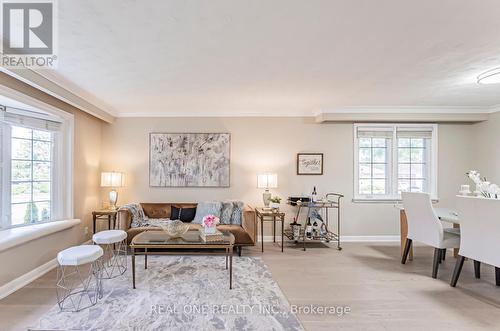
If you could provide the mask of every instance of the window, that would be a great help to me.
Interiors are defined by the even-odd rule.
[[[433,198],[437,200],[437,125],[413,124],[354,124],[355,148],[354,154],[355,164],[355,200],[400,200],[400,193],[404,191],[417,192],[429,192]]]
[[[369,195],[386,194],[388,186],[388,181],[390,174],[388,153],[388,147],[389,139],[384,138],[366,137],[359,138],[359,193]]]
[[[67,189],[67,164],[63,146],[70,146],[62,141],[64,126],[62,122],[50,119],[45,115],[41,118],[31,116],[32,112],[24,111],[7,111],[1,108],[0,112],[1,162],[0,182],[2,189],[0,208],[1,215],[0,228],[8,228],[61,219],[69,216],[68,201],[71,197],[71,193]],[[43,114],[35,113],[40,116]]]
[[[53,134],[50,132],[14,126],[10,127],[11,135],[11,225],[27,224],[50,220],[50,214],[52,197],[51,196],[53,148]]]

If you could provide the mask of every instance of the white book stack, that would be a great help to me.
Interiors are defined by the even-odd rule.
[[[223,233],[217,230],[215,233],[205,233],[204,228],[200,228],[202,229],[199,229],[201,239],[206,242],[216,242],[223,241]]]

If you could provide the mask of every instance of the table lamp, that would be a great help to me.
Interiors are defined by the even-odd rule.
[[[265,190],[263,194],[263,201],[265,208],[269,208],[270,201],[271,197],[271,193],[269,191],[270,188],[276,188],[278,187],[278,183],[277,174],[273,173],[268,173],[264,174],[259,174],[257,178],[258,181],[257,186],[259,188],[264,188]]]
[[[112,171],[114,172],[101,172],[101,187],[108,187],[112,188],[109,194],[109,201],[111,210],[116,210],[116,202],[117,204],[118,193],[115,188],[122,187],[123,185],[123,181],[124,177],[122,173]]]

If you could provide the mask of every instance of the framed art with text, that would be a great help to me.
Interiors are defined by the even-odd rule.
[[[323,153],[297,153],[297,175],[323,175]]]

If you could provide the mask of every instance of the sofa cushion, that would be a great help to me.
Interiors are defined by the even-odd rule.
[[[220,224],[231,224],[231,220],[233,211],[233,207],[234,205],[232,201],[223,201],[222,204],[220,222]]]
[[[196,214],[196,207],[189,208],[185,208],[173,206],[171,206],[171,214],[170,219],[173,220],[180,220],[183,222],[189,222],[193,221]]]
[[[249,235],[241,226],[237,225],[222,225],[222,224],[217,226],[218,231],[228,231],[232,233],[234,235],[235,239],[235,245],[253,245],[252,239]]]
[[[202,224],[202,221],[205,216],[209,215],[213,215],[220,218],[221,214],[222,204],[220,201],[212,201],[210,202],[203,202],[199,203],[197,207],[195,219],[194,218],[193,223],[198,224]]]

